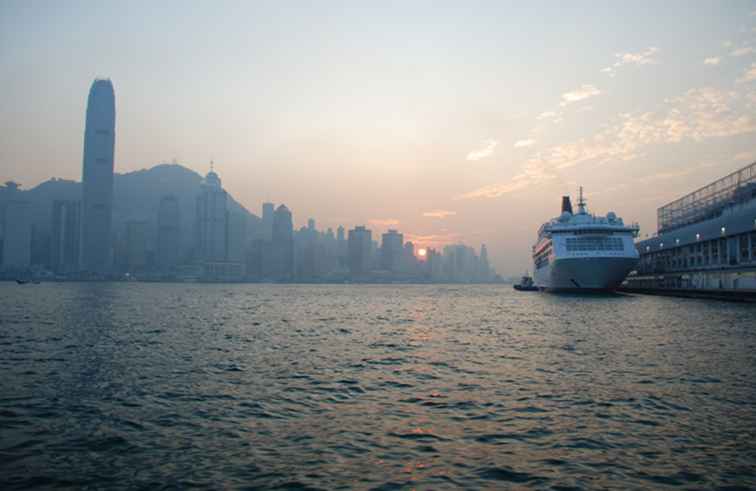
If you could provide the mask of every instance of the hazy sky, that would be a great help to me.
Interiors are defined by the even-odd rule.
[[[756,160],[756,1],[550,2],[184,2],[48,2],[0,1],[0,180],[15,179],[27,189],[53,176],[80,180],[86,96],[95,76],[113,79],[117,108],[116,171],[123,173],[174,159],[204,175],[212,158],[227,190],[257,215],[263,200],[285,203],[293,210],[296,227],[315,217],[320,228],[366,223],[376,236],[391,225],[422,246],[462,240],[473,247],[486,242],[498,271],[511,275],[530,268],[530,250],[540,224],[559,213],[560,196],[584,185],[591,211],[603,214],[612,209],[627,221],[639,221],[643,235],[656,231],[656,207]]]

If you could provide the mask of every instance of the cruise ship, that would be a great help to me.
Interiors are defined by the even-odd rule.
[[[539,230],[537,243],[533,247],[534,275],[534,283],[540,290],[557,291],[609,291],[617,289],[639,260],[639,254],[634,243],[639,231],[638,224],[625,225],[622,219],[613,212],[609,212],[606,216],[596,216],[587,212],[581,186],[577,213],[573,213],[572,205],[569,196],[563,196],[561,215],[542,225]]]

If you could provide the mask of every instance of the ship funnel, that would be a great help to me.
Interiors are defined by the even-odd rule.
[[[567,212],[568,212],[573,215],[573,211],[570,198],[569,196],[563,196],[562,201],[562,213]]]

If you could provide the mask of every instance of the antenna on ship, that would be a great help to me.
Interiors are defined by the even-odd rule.
[[[584,214],[585,212],[585,201],[583,195],[583,188],[581,185],[579,188],[579,193],[578,208],[579,214]]]

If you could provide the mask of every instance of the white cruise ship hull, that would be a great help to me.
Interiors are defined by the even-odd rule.
[[[576,257],[556,258],[552,257],[550,262],[535,270],[534,275],[535,285],[541,289],[549,291],[611,291],[619,287],[630,271],[636,266],[638,259],[634,257]]]

